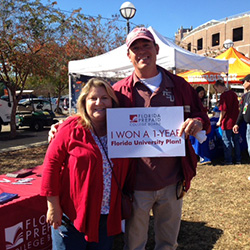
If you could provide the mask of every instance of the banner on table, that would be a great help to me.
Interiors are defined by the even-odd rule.
[[[149,108],[123,108],[107,109],[107,124],[108,146],[108,154],[110,158],[122,158],[153,157],[185,156],[185,145],[184,134],[181,138],[177,135],[184,120],[184,116],[183,107],[151,107]]]

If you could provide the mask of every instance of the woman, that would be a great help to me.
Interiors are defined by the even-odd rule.
[[[199,157],[200,163],[200,165],[211,164],[210,154],[209,147],[209,141],[208,139],[201,144],[193,137],[191,135],[190,138],[191,142],[196,149],[196,153]],[[207,101],[206,93],[204,88],[201,86],[199,86],[195,89],[203,105],[204,111],[204,112],[208,112]]]
[[[103,249],[112,249],[113,235],[117,234],[121,232],[121,193],[114,178],[114,173],[122,188],[126,179],[126,186],[131,188],[133,183],[132,179],[133,173],[133,169],[130,165],[129,159],[116,159],[108,160],[106,156],[107,147],[106,126],[106,109],[118,106],[118,101],[112,88],[109,84],[104,81],[94,78],[89,80],[82,90],[77,103],[79,110],[76,116],[68,118],[60,127],[56,136],[52,141],[47,151],[44,162],[44,168],[41,191],[41,195],[47,196],[48,209],[47,214],[47,221],[52,227],[52,235],[53,249]],[[111,164],[113,168],[113,173],[110,165]]]
[[[196,91],[203,105],[205,113],[206,112],[208,112],[211,106],[210,99],[209,102],[209,108],[207,102],[208,102],[208,98],[206,97],[206,93],[204,88],[202,86],[198,86],[196,89]]]

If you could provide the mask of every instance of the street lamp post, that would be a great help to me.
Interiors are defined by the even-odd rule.
[[[234,46],[234,44],[232,40],[228,39],[224,41],[223,46],[225,49],[229,49],[229,48]]]
[[[229,48],[234,46],[234,44],[232,40],[228,39],[224,41],[223,46],[226,50],[229,49]],[[227,77],[227,80],[226,85],[228,89],[229,87],[228,76],[228,72],[226,73]]]
[[[132,3],[128,2],[124,2],[121,6],[120,8],[120,12],[123,18],[125,18],[127,21],[127,35],[130,31],[130,28],[129,19],[133,18],[136,12],[136,8],[135,7]]]

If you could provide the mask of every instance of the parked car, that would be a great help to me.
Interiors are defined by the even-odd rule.
[[[60,97],[59,104],[59,106],[63,111],[64,107],[64,98],[66,97]],[[58,104],[58,99],[57,97],[55,103]]]
[[[36,98],[37,98],[37,96],[33,94],[34,90],[23,90],[22,92],[21,99]],[[17,90],[16,92],[16,96],[18,96],[20,94],[20,90]]]
[[[51,102],[51,104],[49,101],[37,98],[34,98],[30,99],[21,99],[18,104],[18,109],[26,109],[31,110],[33,105],[34,109],[34,111],[38,111],[40,110],[47,111],[51,111],[56,112],[57,110],[57,105]],[[61,110],[60,106],[58,112],[62,113],[62,108]],[[24,111],[26,110],[22,110]]]
[[[50,126],[53,124],[58,122],[57,118],[56,120],[54,112],[50,111],[45,111],[41,110],[33,111],[35,110],[31,111],[18,111],[16,115],[17,122],[16,126],[18,130],[19,127],[25,126],[29,126],[32,130],[39,131],[43,129],[45,125],[46,126]]]
[[[51,110],[57,109],[56,108],[56,105],[53,105],[48,101],[36,98],[32,98],[34,99],[24,99],[20,100],[17,107],[16,118],[17,122],[16,124],[17,128],[24,126],[28,126],[32,129],[36,131],[40,131],[41,130],[46,126],[50,126],[55,123],[58,122],[55,118],[55,113]]]
[[[60,97],[59,106],[62,110],[67,111],[68,111],[69,107],[69,96],[67,95],[62,96]],[[56,99],[56,104],[58,103],[58,99]],[[72,102],[72,106],[73,108],[73,104]]]

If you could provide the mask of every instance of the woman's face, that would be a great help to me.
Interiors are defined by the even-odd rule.
[[[205,93],[204,89],[203,91],[202,89],[198,94],[199,98],[202,99],[204,97]]]
[[[243,86],[247,91],[250,90],[250,81],[244,81]]]
[[[105,88],[106,87],[101,86],[99,87],[91,87],[89,93],[86,98],[86,111],[92,122],[96,123],[97,122],[105,122],[106,120],[106,108],[112,108],[112,99],[108,94]]]

